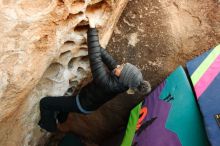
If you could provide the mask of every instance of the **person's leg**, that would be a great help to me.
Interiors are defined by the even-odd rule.
[[[64,123],[66,120],[68,116],[69,112],[59,112],[57,116],[57,119],[60,124]]]
[[[57,127],[56,128],[56,123],[55,112],[58,112],[65,113],[64,115],[60,116],[62,118],[60,119],[62,122],[66,119],[63,118],[67,117],[69,111],[70,112],[76,112],[80,113],[80,112],[77,106],[76,102],[75,97],[66,96],[63,96],[59,97],[45,97],[41,99],[40,104],[40,114],[41,118],[39,122],[39,124],[42,128],[47,130],[48,131],[52,132],[56,131]]]

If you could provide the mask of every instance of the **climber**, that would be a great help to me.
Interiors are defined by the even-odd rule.
[[[87,33],[87,39],[89,60],[93,78],[93,81],[88,84],[80,90],[76,96],[45,97],[41,99],[40,104],[40,116],[41,118],[38,124],[42,128],[50,132],[55,132],[57,129],[57,122],[61,123],[65,121],[69,112],[75,112],[85,114],[91,113],[97,109],[101,106],[106,102],[110,100],[118,94],[122,93],[128,90],[133,91],[132,96],[144,96],[150,92],[151,88],[149,82],[143,80],[142,74],[138,68],[133,65],[129,63],[119,65],[105,49],[101,48],[99,43],[98,32],[93,23],[89,21],[90,27]]]

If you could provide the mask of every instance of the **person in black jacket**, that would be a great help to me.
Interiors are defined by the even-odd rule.
[[[96,110],[105,103],[110,100],[117,95],[126,91],[131,88],[134,93],[130,96],[144,96],[150,92],[151,88],[149,82],[143,80],[142,74],[138,68],[133,65],[129,63],[118,65],[118,64],[106,50],[101,47],[99,43],[98,32],[96,28],[89,28],[87,35],[88,52],[93,79],[93,81],[88,84],[80,90],[78,94],[75,96],[45,97],[40,100],[40,116],[41,118],[38,124],[42,128],[50,132],[55,132],[57,129],[57,121],[61,123],[65,121],[69,112],[75,112],[85,114],[91,113]]]

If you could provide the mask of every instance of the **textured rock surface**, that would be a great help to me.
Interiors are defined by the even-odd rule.
[[[101,42],[105,47],[111,35],[112,29],[123,9],[127,1],[125,0],[60,0],[1,0],[0,5],[0,85],[0,146],[19,146],[36,145],[41,137],[48,137],[47,133],[41,131],[37,126],[39,115],[39,109],[38,104],[40,99],[47,95],[55,96],[62,95],[66,92],[68,88],[75,87],[79,87],[90,80],[90,71],[87,57],[86,32],[88,25],[88,19],[95,19],[100,27],[101,25],[100,34]],[[43,139],[41,139],[41,143],[43,143]]]
[[[137,65],[141,68],[146,80],[150,80],[150,81],[154,87],[160,83],[163,79],[179,65],[184,65],[186,61],[191,59],[212,47],[216,46],[220,41],[220,4],[218,0],[165,0],[130,0],[116,27],[112,38],[107,48],[119,62],[130,62]],[[126,120],[129,113],[129,109],[137,103],[137,99],[132,99],[123,95],[115,98],[93,114],[85,117],[76,114],[72,114],[68,123],[74,132],[98,142],[121,129],[126,124]]]

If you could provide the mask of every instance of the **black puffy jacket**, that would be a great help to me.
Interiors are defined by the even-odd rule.
[[[98,33],[96,29],[94,28],[90,28],[87,33],[88,53],[89,55],[90,65],[93,77],[93,81],[81,89],[79,93],[79,100],[81,105],[83,109],[90,111],[94,111],[95,110],[118,94],[126,91],[128,88],[123,86],[120,82],[119,84],[119,78],[112,73],[112,70],[117,67],[117,62],[107,53],[105,49],[101,48],[99,42]]]

